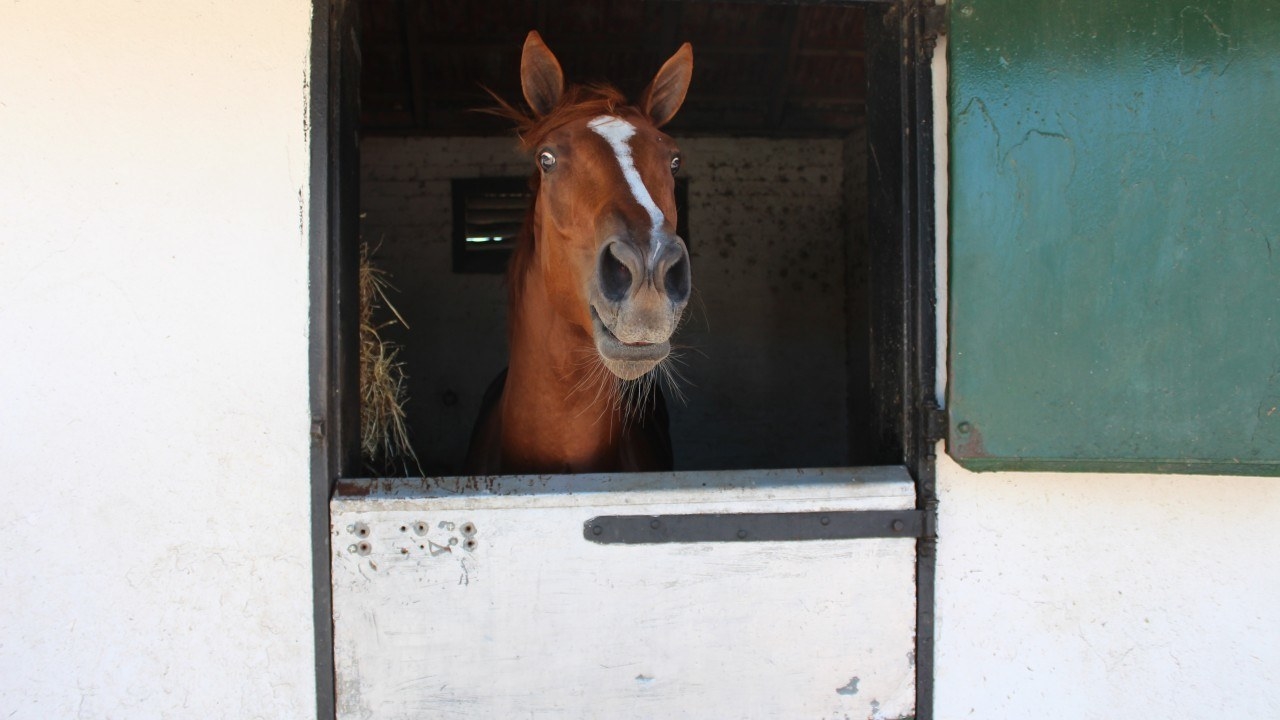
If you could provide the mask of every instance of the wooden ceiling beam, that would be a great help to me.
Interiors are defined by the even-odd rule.
[[[843,79],[865,73],[866,54],[858,35],[841,28],[861,28],[859,16],[826,13],[815,15],[810,7],[782,6],[768,12],[768,29],[748,23],[747,45],[734,41],[738,27],[757,15],[725,5],[709,13],[695,4],[663,2],[649,6],[643,15],[646,32],[628,32],[616,23],[636,15],[630,11],[613,13],[607,4],[596,5],[618,33],[575,33],[577,37],[549,38],[571,78],[586,79],[592,67],[633,93],[684,40],[692,41],[703,75],[673,125],[679,132],[795,136],[803,126],[816,136],[844,133],[865,113],[865,88]],[[480,85],[497,89],[511,101],[519,101],[518,78],[508,66],[519,56],[511,17],[495,0],[448,11],[444,20],[436,21],[437,11],[418,0],[380,0],[381,21],[365,26],[364,47],[380,50],[381,83],[366,83],[365,116],[369,132],[434,135],[461,134],[494,134],[498,130],[468,110],[483,102]],[[527,22],[536,27],[558,26],[556,0],[512,0],[511,13],[517,13],[521,27]],[[500,39],[485,32],[486,18],[508,18]]]
[[[783,62],[774,63],[777,69],[770,81],[770,107],[768,117],[769,128],[777,128],[781,125],[789,91],[789,79],[799,44],[799,35],[797,28],[800,8],[796,6],[789,6],[784,17],[784,24],[779,33],[780,41],[775,48],[775,57],[783,57]]]

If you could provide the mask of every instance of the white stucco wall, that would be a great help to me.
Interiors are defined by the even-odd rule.
[[[1028,473],[968,473],[940,453],[936,705],[938,718],[1024,719],[1153,718],[1184,720],[1203,718],[1280,718],[1280,532],[1280,485],[1274,478]]]
[[[306,212],[308,153],[304,128],[311,7],[305,0],[266,3],[243,0],[164,2],[0,2],[0,424],[0,714],[7,718],[283,718],[315,715],[309,523]]]

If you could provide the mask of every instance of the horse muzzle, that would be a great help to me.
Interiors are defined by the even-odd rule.
[[[630,241],[614,238],[605,243],[600,253],[591,303],[594,343],[606,367],[622,380],[632,380],[644,375],[666,358],[670,351],[670,340],[689,298],[691,282],[688,254],[683,241],[673,235],[655,235],[646,253]]]

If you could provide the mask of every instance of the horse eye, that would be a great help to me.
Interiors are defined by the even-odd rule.
[[[556,157],[549,151],[544,150],[539,155],[539,164],[544,172],[550,172],[556,166]]]
[[[681,158],[678,156],[672,158],[670,166],[672,174],[676,174],[679,170],[681,165]]]

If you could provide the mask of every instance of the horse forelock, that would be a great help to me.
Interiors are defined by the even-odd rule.
[[[582,119],[589,119],[601,115],[616,115],[626,111],[641,113],[617,88],[607,84],[582,84],[566,88],[557,106],[547,114],[539,116],[510,104],[495,94],[496,107],[484,111],[507,119],[515,123],[517,135],[524,150],[533,151],[545,141],[548,135],[561,126]]]

